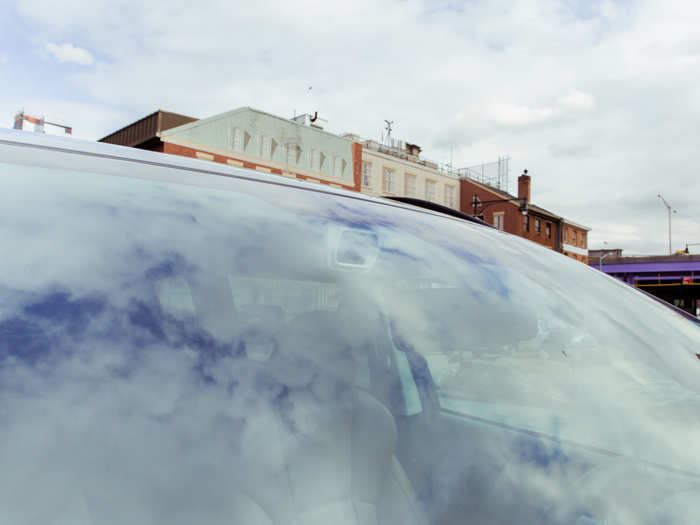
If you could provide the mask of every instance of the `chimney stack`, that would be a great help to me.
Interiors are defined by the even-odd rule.
[[[530,202],[531,192],[531,179],[528,174],[528,170],[526,168],[521,176],[518,177],[518,198],[525,199],[526,204]]]

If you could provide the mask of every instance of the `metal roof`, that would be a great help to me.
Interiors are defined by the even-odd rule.
[[[113,132],[98,140],[101,142],[133,147],[158,137],[161,132],[181,125],[197,121],[199,119],[176,113],[164,111],[160,109],[146,116]]]

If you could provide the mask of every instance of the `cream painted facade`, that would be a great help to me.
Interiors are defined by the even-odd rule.
[[[401,151],[379,145],[373,141],[368,141],[363,144],[362,154],[361,189],[362,193],[376,196],[391,195],[413,197],[427,200],[453,208],[458,210],[460,205],[459,195],[460,187],[459,180],[442,172],[433,164],[405,154]]]

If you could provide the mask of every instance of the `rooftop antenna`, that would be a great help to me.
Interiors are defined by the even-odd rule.
[[[386,137],[386,144],[390,146],[391,146],[391,136],[392,126],[394,122],[395,121],[386,120],[385,118],[384,122],[386,123],[386,128],[385,128],[387,132]]]
[[[309,97],[312,91],[313,87],[314,86],[307,86],[306,90],[307,96],[307,100],[306,102],[308,107],[309,103]],[[294,108],[293,113],[293,120],[296,119],[296,108]]]

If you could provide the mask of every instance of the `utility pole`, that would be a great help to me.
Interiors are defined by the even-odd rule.
[[[668,215],[668,235],[669,251],[669,255],[672,255],[672,244],[671,221],[671,213],[677,213],[677,210],[673,209],[668,203],[661,195],[662,194],[657,194],[658,198],[660,198],[664,205],[666,206]]]

